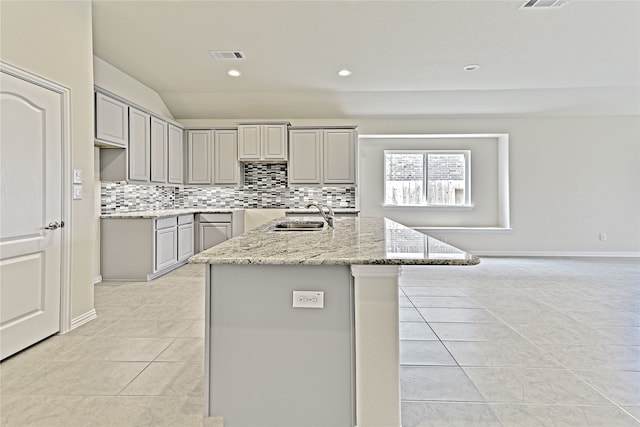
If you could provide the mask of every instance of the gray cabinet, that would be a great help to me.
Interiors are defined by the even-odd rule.
[[[188,259],[194,252],[194,214],[181,215],[162,218],[103,218],[101,222],[101,272],[104,280],[143,281],[152,280],[186,263]]]
[[[187,130],[187,184],[237,185],[241,182],[240,165],[237,158],[238,149],[237,140],[237,129],[214,129],[210,130]]]
[[[289,147],[290,151],[289,168],[289,183],[300,185],[335,185],[354,184],[356,179],[357,135],[355,128],[328,128],[324,129],[302,128],[292,128],[289,132]]]
[[[129,135],[128,152],[129,180],[133,181],[148,182],[150,178],[150,115],[133,108],[129,108]]]
[[[173,265],[177,262],[178,246],[177,217],[173,217],[156,220],[155,257],[155,271],[162,270]]]
[[[194,236],[194,215],[183,215],[178,217],[177,242],[177,261],[185,261],[195,253]]]
[[[322,140],[321,131],[316,129],[302,129],[298,130],[290,130],[289,135],[290,157],[288,167],[289,184],[321,184],[322,180]]]
[[[238,153],[237,130],[214,130],[213,175],[213,184],[218,185],[238,185],[240,182],[240,165],[237,159]]]
[[[211,142],[212,134],[210,130],[187,130],[187,184],[211,184]]]
[[[231,238],[232,236],[231,232],[232,228],[231,223],[201,223],[199,226],[199,245],[198,250],[202,251],[219,244]]]
[[[95,94],[95,138],[97,146],[126,148],[128,141],[128,107],[127,105],[104,94],[97,92]]]
[[[166,183],[168,180],[168,123],[155,117],[150,117],[150,181],[157,183]]]
[[[182,184],[184,180],[184,142],[183,131],[180,126],[141,107],[137,107],[114,95],[112,97],[96,90],[95,96],[96,134],[95,145],[100,146],[100,179],[104,181],[131,181],[135,183]]]
[[[182,184],[184,181],[183,162],[184,164],[184,143],[183,130],[174,125],[169,124],[168,129],[168,182],[174,184]]]
[[[197,231],[196,234],[196,249],[198,253],[225,241],[244,232],[244,215],[243,211],[235,211],[227,213],[201,213],[197,215],[196,224]]]
[[[257,161],[261,160],[272,161],[287,161],[287,129],[288,123],[274,123],[270,124],[238,124],[238,160],[243,161]]]

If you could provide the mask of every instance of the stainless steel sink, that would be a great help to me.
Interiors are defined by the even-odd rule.
[[[273,231],[318,231],[323,229],[324,225],[324,221],[284,221],[275,224],[271,229]]]

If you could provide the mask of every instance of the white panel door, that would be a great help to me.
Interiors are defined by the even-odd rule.
[[[60,325],[61,252],[62,232],[54,226],[62,222],[62,104],[61,95],[40,86],[2,72],[0,76],[0,250],[0,360],[5,358],[59,331]]]

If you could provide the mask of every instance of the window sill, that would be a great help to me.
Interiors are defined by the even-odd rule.
[[[432,210],[470,210],[474,208],[474,204],[464,205],[404,205],[388,204],[384,204],[381,206],[385,209],[409,209]]]
[[[421,232],[424,234],[428,234],[431,232],[463,233],[508,233],[512,232],[512,228],[508,227],[466,227],[462,226],[454,227],[441,227],[433,226],[435,227],[423,226],[417,226],[415,227],[410,227],[417,231]]]

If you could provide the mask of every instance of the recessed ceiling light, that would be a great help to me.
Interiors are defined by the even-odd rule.
[[[481,67],[477,64],[470,64],[465,66],[462,68],[466,71],[474,71],[480,68]]]
[[[232,76],[233,77],[239,77],[241,74],[241,72],[237,70],[233,69],[228,71],[228,75]]]
[[[346,69],[340,69],[337,74],[342,77],[350,76],[353,73],[350,70]]]

